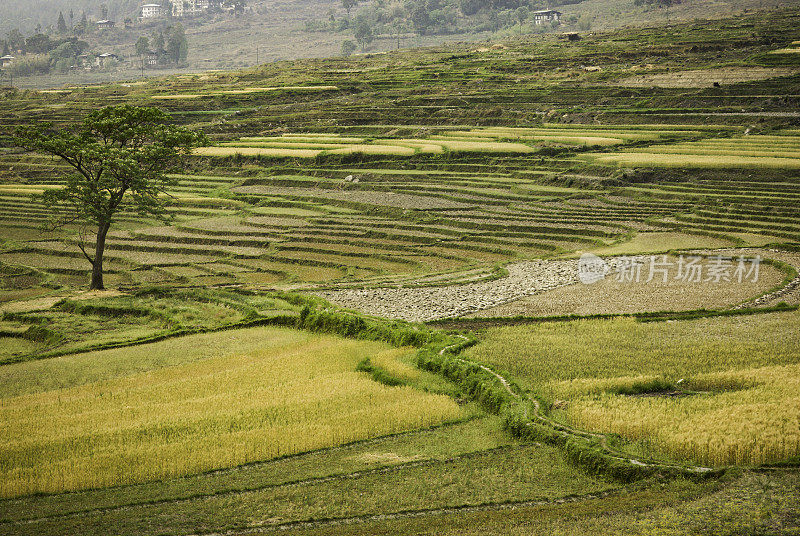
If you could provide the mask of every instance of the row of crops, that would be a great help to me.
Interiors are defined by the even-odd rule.
[[[583,174],[526,154],[499,153],[492,147],[518,145],[531,152],[537,146],[605,140],[610,144],[659,143],[633,151],[662,151],[669,158],[689,149],[734,152],[747,145],[782,152],[799,139],[788,131],[779,135],[669,142],[699,136],[703,130],[677,126],[606,127],[486,128],[447,132],[415,141],[336,134],[291,134],[242,140],[208,149],[242,150],[242,143],[253,149],[288,152],[265,160],[242,157],[203,157],[212,172],[174,176],[169,222],[147,221],[132,213],[124,213],[108,239],[110,283],[136,286],[170,281],[199,285],[241,284],[252,287],[363,281],[371,285],[461,282],[495,276],[491,267],[514,259],[549,256],[600,248],[625,239],[638,230],[676,229],[725,235],[734,242],[755,235],[767,235],[762,241],[797,241],[796,206],[800,193],[790,181],[705,178],[683,181],[606,186],[606,177]],[[0,185],[0,202],[6,245],[0,258],[5,264],[28,266],[63,284],[76,284],[89,268],[73,241],[36,232],[52,213],[30,196],[60,185],[61,164],[47,157],[9,153],[0,156],[0,167],[17,176],[17,181]],[[317,152],[368,147],[410,149],[414,155],[385,155],[354,162],[287,159],[293,151],[305,151],[304,144]],[[421,155],[427,145],[448,143],[481,145],[490,157],[465,153],[455,159],[442,160]],[[280,166],[278,173],[264,172],[269,164]],[[780,158],[791,160],[788,149]]]
[[[254,286],[348,280],[439,282],[494,276],[488,267],[519,257],[549,255],[608,244],[629,232],[631,222],[640,222],[656,213],[670,214],[671,209],[597,197],[601,191],[545,185],[540,178],[555,174],[545,167],[537,171],[529,160],[503,162],[522,171],[455,171],[447,168],[492,169],[478,157],[472,165],[467,157],[438,170],[438,163],[421,163],[416,170],[397,169],[393,160],[323,168],[290,165],[280,174],[263,174],[258,163],[244,165],[250,178],[241,178],[242,164],[213,159],[218,174],[177,175],[169,193],[174,197],[168,224],[142,220],[133,214],[123,214],[108,241],[108,267],[114,284],[136,285],[181,280],[195,284],[242,284]],[[74,278],[86,272],[87,265],[74,244],[46,236],[36,240],[36,224],[46,222],[50,211],[30,196],[47,188],[59,188],[61,164],[44,156],[11,154],[0,156],[0,166],[18,177],[18,182],[1,185],[0,190],[4,227],[21,239],[9,245],[1,260]],[[367,137],[321,135],[286,135],[267,145],[317,145],[323,140],[357,148],[364,146]],[[490,147],[513,143],[484,140],[510,136],[507,132],[483,132],[475,141],[436,139],[435,143],[456,143]],[[619,136],[653,136],[625,130]],[[597,220],[597,211],[604,211],[604,220]],[[531,152],[531,146],[515,143]]]
[[[621,166],[638,167],[711,168],[740,168],[757,169],[761,168],[784,169],[800,169],[800,138],[794,130],[783,130],[771,135],[756,135],[732,138],[710,139],[650,147],[610,153],[594,153],[584,156],[589,160],[598,162],[616,164]]]
[[[555,124],[537,128],[520,128],[494,127],[447,131],[422,138],[371,137],[344,135],[333,133],[287,133],[277,136],[244,137],[234,141],[221,142],[218,146],[196,149],[196,155],[221,157],[234,155],[249,156],[312,158],[322,155],[348,155],[355,154],[397,156],[411,156],[417,154],[469,153],[516,154],[534,153],[537,146],[605,146],[697,136],[699,131],[655,126],[651,128],[594,127],[584,126],[580,129]]]

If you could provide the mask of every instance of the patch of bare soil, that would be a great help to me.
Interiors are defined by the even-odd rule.
[[[724,67],[704,70],[690,70],[665,73],[647,74],[633,76],[619,80],[614,85],[629,87],[695,88],[711,87],[716,83],[720,85],[729,85],[744,82],[754,81],[798,74],[798,69],[788,68],[746,67]]]
[[[551,316],[573,314],[587,315],[592,314],[626,314],[648,311],[709,309],[730,307],[763,293],[779,283],[785,275],[776,268],[762,264],[757,282],[747,278],[740,283],[736,280],[715,282],[708,281],[690,282],[675,278],[674,268],[665,283],[660,275],[647,283],[648,273],[646,267],[639,281],[618,281],[616,274],[610,274],[603,280],[589,285],[578,283],[553,289],[543,293],[527,296],[512,302],[474,312],[465,317],[470,318],[512,317],[517,316]],[[702,266],[708,267],[708,260]]]
[[[12,301],[6,303],[0,304],[0,313],[23,313],[46,310],[51,308],[60,301],[66,298],[74,300],[86,300],[98,298],[106,298],[119,296],[124,294],[117,290],[95,290],[93,291],[83,291],[72,294],[62,294],[55,296],[49,296],[26,300]]]

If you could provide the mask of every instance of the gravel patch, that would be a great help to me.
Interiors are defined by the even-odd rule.
[[[578,260],[565,260],[561,261],[528,261],[507,265],[508,276],[502,279],[452,286],[408,288],[351,289],[315,292],[315,294],[342,307],[359,310],[367,314],[387,318],[417,322],[423,322],[461,316],[564,286],[578,283]],[[606,259],[613,270],[615,259]]]

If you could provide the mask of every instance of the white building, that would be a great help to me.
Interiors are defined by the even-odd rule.
[[[172,3],[172,16],[178,18],[189,15],[199,14],[209,10],[210,6],[210,0],[174,0]]]
[[[164,16],[164,10],[160,4],[146,4],[141,6],[141,19],[150,19],[159,18]]]
[[[554,10],[542,10],[533,12],[533,19],[535,24],[539,25],[554,21],[558,22],[562,13],[558,11]]]
[[[171,12],[172,16],[178,18],[183,17],[186,11],[187,5],[189,3],[182,0],[173,0],[171,3],[171,7],[172,11]]]
[[[95,60],[95,65],[100,68],[107,67],[111,62],[115,61],[119,61],[120,58],[115,54],[111,53],[104,53],[97,56]]]
[[[6,67],[11,65],[15,59],[14,56],[9,55],[5,55],[7,56],[0,57],[0,67]]]

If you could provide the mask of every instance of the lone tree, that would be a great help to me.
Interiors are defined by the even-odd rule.
[[[140,58],[144,56],[148,53],[150,48],[150,44],[149,39],[145,36],[140,36],[136,42],[135,47],[136,53]]]
[[[371,27],[368,21],[364,18],[359,18],[356,22],[354,33],[354,37],[361,47],[362,51],[366,51],[367,46],[374,40],[374,35]]]
[[[345,9],[346,9],[348,16],[348,18],[352,9],[352,8],[356,6],[358,2],[358,0],[342,0],[342,4]]]
[[[59,12],[59,15],[57,23],[57,31],[60,33],[66,33],[68,29],[67,28],[63,12]]]
[[[89,114],[75,131],[56,129],[51,125],[17,129],[15,143],[26,149],[51,154],[64,160],[72,169],[63,188],[50,190],[39,197],[54,213],[51,227],[55,228],[74,223],[82,224],[82,229],[97,227],[93,256],[87,250],[88,245],[81,237],[78,246],[92,266],[91,289],[103,289],[103,259],[108,231],[117,215],[127,204],[142,214],[165,218],[165,188],[173,182],[166,174],[179,168],[184,157],[195,147],[207,143],[206,135],[166,123],[170,116],[156,108],[123,105],[103,108]]]
[[[342,44],[342,55],[346,57],[351,55],[357,48],[356,44],[349,40],[345,40]]]

